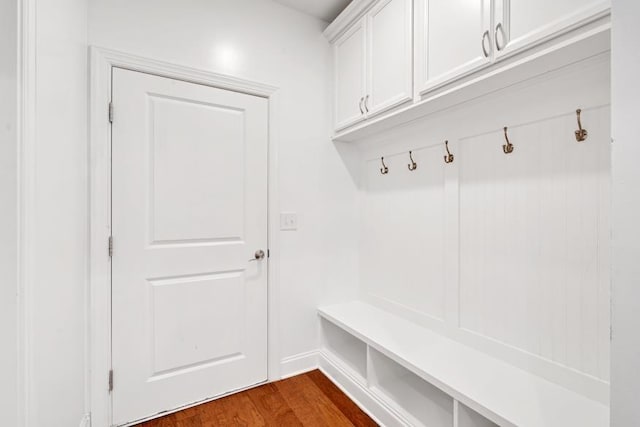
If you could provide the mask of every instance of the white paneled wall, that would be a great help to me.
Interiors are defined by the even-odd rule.
[[[577,391],[604,402],[608,399],[609,363],[609,313],[610,157],[609,58],[605,56],[585,61],[369,139],[358,144],[361,154],[360,298]],[[578,143],[573,133],[577,129],[576,108],[582,108],[582,123],[589,133],[586,141]],[[516,149],[508,155],[503,152],[503,126],[508,126],[508,136]],[[456,160],[450,164],[444,164],[445,138]],[[408,169],[410,149],[418,166],[414,172]],[[380,174],[381,156],[385,158],[390,173]]]
[[[440,167],[427,167],[428,163],[438,165],[441,158],[441,146],[432,146],[413,151],[413,157],[418,166],[414,172],[407,169],[410,162],[407,152],[385,157],[385,163],[391,172],[385,175],[380,174],[381,161],[377,159],[369,160],[367,166],[367,189],[364,204],[364,222],[363,245],[369,248],[367,263],[370,268],[363,269],[363,282],[371,285],[369,291],[371,295],[419,312],[439,320],[445,319],[445,295],[443,261],[444,229],[444,170]],[[416,280],[419,276],[421,285],[416,286]]]
[[[610,164],[609,107],[583,111],[583,120],[589,123],[590,133],[587,141],[578,144],[573,135],[576,124],[576,114],[568,114],[508,129],[509,137],[516,149],[506,156],[501,149],[504,139],[502,130],[462,139],[459,144],[460,174],[459,196],[460,200],[460,323],[461,327],[602,379],[608,380],[609,292],[608,256]]]

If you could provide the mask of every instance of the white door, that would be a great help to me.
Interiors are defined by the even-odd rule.
[[[256,250],[267,251],[267,99],[122,69],[114,69],[112,94],[115,114],[112,129],[112,231],[114,242],[112,262],[112,359],[114,373],[113,420],[117,426],[267,380],[267,259],[254,260]]]
[[[412,0],[382,0],[369,12],[367,26],[368,32],[367,91],[365,97],[365,110],[371,115],[388,109],[412,99],[413,68],[412,21]]]
[[[496,50],[498,57],[508,55],[566,31],[575,25],[581,24],[593,17],[606,12],[610,6],[610,0],[538,0],[534,1],[528,0],[496,0],[496,20],[494,29]]]
[[[365,89],[365,20],[361,19],[334,43],[335,71],[335,129],[341,129],[365,118],[364,106]]]
[[[417,28],[416,51],[418,90],[421,94],[461,77],[490,63],[492,56],[491,0],[416,0]]]

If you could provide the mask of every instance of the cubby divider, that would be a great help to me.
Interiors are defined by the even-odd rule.
[[[479,414],[475,411],[469,408],[463,404],[456,401],[454,406],[456,413],[455,417],[456,421],[454,427],[499,427],[498,425]]]
[[[371,390],[380,396],[413,425],[429,427],[434,426],[453,426],[453,399],[448,395],[376,350],[369,347],[370,376],[369,381]]]

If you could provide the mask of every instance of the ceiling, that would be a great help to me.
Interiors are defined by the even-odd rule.
[[[309,15],[316,17],[325,21],[330,22],[352,1],[350,0],[274,0],[277,2],[284,5]]]

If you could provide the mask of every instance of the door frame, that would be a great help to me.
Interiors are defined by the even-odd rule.
[[[108,241],[111,231],[111,125],[109,121],[109,106],[112,90],[112,69],[116,67],[257,96],[268,99],[268,245],[269,251],[267,283],[267,308],[268,316],[267,337],[268,381],[280,379],[278,323],[278,274],[279,270],[278,221],[279,196],[278,185],[278,130],[277,126],[278,88],[273,86],[112,50],[91,46],[90,51],[89,131],[89,259],[87,310],[87,386],[90,403],[91,423],[93,427],[106,427],[112,425],[112,404],[111,393],[108,389],[109,373],[112,365],[111,316],[111,261],[108,254]],[[117,388],[117,372],[114,376]],[[117,109],[114,114],[117,120]]]

